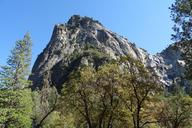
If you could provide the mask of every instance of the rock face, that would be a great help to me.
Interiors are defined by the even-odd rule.
[[[125,38],[107,29],[99,22],[88,17],[81,17],[77,15],[73,15],[66,24],[59,24],[55,25],[52,36],[50,41],[46,47],[43,51],[38,57],[34,65],[32,70],[32,74],[29,79],[33,81],[33,89],[40,88],[47,86],[56,86],[59,91],[62,87],[63,83],[67,80],[70,73],[77,69],[82,65],[86,65],[91,64],[97,68],[99,66],[111,59],[116,59],[122,56],[130,55],[135,58],[141,60],[145,66],[152,67],[160,78],[163,83],[167,86],[171,85],[172,81],[176,78],[183,75],[184,69],[184,63],[181,59],[182,48],[181,45],[177,44],[170,45],[167,49],[155,55],[151,55],[145,50],[141,48],[136,47],[136,45],[130,42]]]

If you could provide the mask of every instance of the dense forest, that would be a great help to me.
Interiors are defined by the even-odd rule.
[[[175,23],[173,27],[174,33],[171,38],[177,42],[182,43],[185,50],[182,56],[185,61],[185,75],[181,78],[173,79],[171,87],[166,87],[159,79],[154,70],[146,66],[139,60],[131,56],[122,56],[117,59],[108,59],[106,54],[94,47],[86,45],[83,51],[76,53],[75,56],[69,56],[69,58],[74,59],[80,56],[93,56],[96,61],[105,60],[105,63],[96,66],[90,65],[82,65],[72,71],[67,79],[59,90],[56,85],[48,87],[49,86],[45,84],[49,81],[44,80],[44,87],[37,89],[33,89],[33,83],[28,79],[31,74],[30,72],[32,49],[32,41],[29,33],[25,34],[23,39],[16,41],[14,48],[10,51],[10,55],[7,60],[7,65],[1,66],[0,71],[0,127],[3,128],[188,128],[192,127],[192,91],[190,87],[186,89],[181,79],[186,79],[190,82],[192,79],[192,21],[192,0],[176,0],[170,7],[172,20]]]

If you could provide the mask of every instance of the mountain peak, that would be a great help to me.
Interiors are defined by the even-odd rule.
[[[48,86],[56,86],[59,91],[71,72],[72,72],[80,67],[85,64],[95,65],[98,66],[105,63],[106,59],[101,57],[102,55],[106,56],[110,59],[117,59],[122,56],[130,55],[134,58],[139,60],[147,67],[153,68],[156,73],[160,78],[163,83],[168,86],[172,84],[172,79],[178,77],[182,75],[184,70],[181,63],[181,48],[176,45],[175,47],[171,46],[165,50],[160,54],[155,55],[151,55],[146,51],[142,49],[137,47],[132,43],[125,38],[107,29],[98,21],[88,17],[82,17],[78,15],[73,15],[66,24],[57,24],[54,28],[52,37],[46,48],[43,51],[38,57],[33,67],[32,71],[32,75],[30,76],[30,80],[33,81],[33,89],[37,88],[41,88],[47,84],[44,83],[49,83]],[[93,56],[96,54],[97,52],[97,57]],[[100,57],[100,59],[96,58]]]
[[[84,28],[90,26],[94,26],[94,24],[97,24],[102,26],[102,25],[99,21],[95,20],[92,18],[85,16],[81,17],[83,16],[78,15],[75,15],[71,16],[71,17],[67,23],[67,25],[76,27],[80,27],[80,26]]]

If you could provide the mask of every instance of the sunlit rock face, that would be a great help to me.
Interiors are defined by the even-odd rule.
[[[32,70],[32,74],[29,79],[33,81],[33,89],[40,89],[45,86],[56,86],[60,90],[70,74],[72,72],[77,69],[82,65],[88,65],[90,64],[96,67],[105,63],[111,59],[116,59],[122,56],[130,55],[135,58],[141,60],[145,66],[153,68],[156,73],[165,86],[170,86],[175,78],[182,76],[184,71],[184,63],[181,59],[182,47],[178,44],[174,44],[170,46],[162,52],[155,55],[151,55],[145,50],[141,48],[138,48],[135,44],[130,42],[125,38],[111,31],[106,28],[99,22],[91,18],[87,17],[81,17],[77,15],[73,15],[66,24],[59,24],[55,25],[52,36],[49,43],[43,51],[38,57],[34,65]],[[103,55],[96,55],[101,59],[95,58],[96,53],[87,53],[92,50],[95,49]],[[84,53],[83,55],[80,53]]]

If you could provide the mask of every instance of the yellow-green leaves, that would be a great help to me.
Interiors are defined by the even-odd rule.
[[[103,65],[96,69],[90,66],[85,66],[80,69],[72,74],[68,82],[64,86],[62,93],[61,100],[63,108],[59,109],[59,111],[72,114],[74,116],[74,120],[79,120],[75,123],[83,124],[79,126],[83,127],[87,125],[91,128],[96,127],[100,128],[115,127],[131,127],[140,128],[145,126],[145,125],[149,126],[147,122],[152,122],[156,123],[156,121],[153,117],[152,110],[150,106],[155,105],[152,103],[155,99],[154,96],[156,95],[157,91],[160,86],[156,82],[156,77],[149,73],[140,62],[128,56],[128,57],[121,58],[121,60],[117,62],[109,63]],[[144,117],[147,116],[148,118]]]
[[[192,126],[191,122],[192,118],[192,98],[189,96],[183,93],[178,93],[176,94],[170,95],[165,97],[164,101],[161,107],[161,112],[160,110],[158,116],[159,120],[159,124],[162,126],[178,128],[187,128]]]

